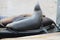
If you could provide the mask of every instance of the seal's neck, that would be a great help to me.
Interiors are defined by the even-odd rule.
[[[42,16],[42,11],[40,9],[39,11],[35,11],[34,16],[35,14],[35,18],[41,18]]]

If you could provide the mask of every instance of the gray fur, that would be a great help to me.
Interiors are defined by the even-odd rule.
[[[7,25],[6,27],[8,27],[14,30],[22,31],[27,30],[35,29],[39,28],[41,23],[42,17],[42,12],[38,3],[35,7],[34,12],[35,12],[34,15],[26,19],[14,22]]]

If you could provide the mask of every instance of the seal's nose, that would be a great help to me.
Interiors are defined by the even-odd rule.
[[[34,11],[38,11],[42,9],[40,7],[39,4],[37,4],[34,9]]]

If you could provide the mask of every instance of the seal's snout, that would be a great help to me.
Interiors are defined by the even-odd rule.
[[[42,9],[40,7],[39,4],[37,4],[34,9],[34,11],[38,11]]]

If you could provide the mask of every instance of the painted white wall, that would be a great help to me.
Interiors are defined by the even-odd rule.
[[[0,15],[5,14],[6,14],[7,10],[7,5],[5,4],[7,4],[6,0],[0,0]]]
[[[52,19],[55,21],[56,19],[56,14],[57,10],[56,12],[57,6],[57,0],[0,0],[0,15],[9,16],[17,15],[27,13],[33,13],[34,6],[39,2],[40,5],[42,10],[43,14]]]
[[[56,23],[56,19],[57,9],[57,0],[41,0],[39,1],[42,9],[43,13],[44,14],[48,17],[55,21]]]

